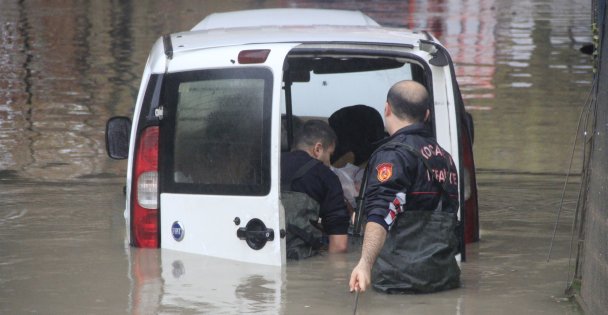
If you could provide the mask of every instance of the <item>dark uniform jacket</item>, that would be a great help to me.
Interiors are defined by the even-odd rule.
[[[445,183],[445,187],[450,198],[457,203],[458,197],[458,179],[456,169],[451,156],[436,143],[430,130],[422,123],[417,123],[401,129],[387,139],[381,147],[370,159],[369,163],[370,171],[366,193],[365,206],[368,216],[368,221],[372,221],[382,225],[388,230],[394,219],[391,213],[391,208],[395,208],[394,212],[417,210],[435,210],[441,200],[443,189],[441,184]],[[390,144],[394,142],[405,143],[418,150],[432,168],[432,174],[418,156],[401,148]],[[458,209],[456,204],[449,208],[446,203],[443,207],[442,212],[454,212]],[[405,206],[401,209],[391,205],[396,201]]]
[[[369,221],[380,224],[388,230],[388,236],[372,270],[372,283],[375,289],[388,293],[428,293],[458,287],[460,272],[455,256],[458,249],[458,242],[455,231],[456,225],[456,212],[458,208],[458,178],[455,166],[450,155],[437,144],[428,128],[420,122],[395,132],[371,157],[369,163],[370,171],[368,177],[365,205]],[[410,147],[409,151],[394,143],[404,143]]]

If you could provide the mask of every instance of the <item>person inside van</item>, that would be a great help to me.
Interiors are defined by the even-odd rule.
[[[326,122],[319,120],[308,120],[295,132],[294,147],[292,151],[282,154],[281,163],[282,202],[285,208],[287,225],[287,244],[288,258],[301,258],[312,255],[311,251],[318,249],[318,238],[322,235],[310,227],[318,222],[315,214],[302,208],[303,201],[290,202],[291,196],[286,191],[303,193],[315,201],[318,206],[318,218],[320,218],[323,233],[328,236],[328,253],[342,253],[347,251],[349,219],[349,214],[344,200],[342,187],[338,178],[329,168],[331,156],[336,146],[336,134]],[[290,244],[298,244],[296,249]],[[301,220],[303,216],[307,216],[305,220]]]
[[[337,144],[331,160],[333,170],[340,180],[344,193],[345,198],[352,209],[356,209],[356,197],[358,197],[365,166],[369,158],[378,145],[387,135],[384,130],[384,124],[380,113],[372,107],[360,104],[341,108],[334,113],[329,117],[328,122],[336,134],[337,138]]]

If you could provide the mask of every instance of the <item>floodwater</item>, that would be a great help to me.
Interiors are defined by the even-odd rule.
[[[355,297],[347,292],[347,278],[358,257],[358,252],[289,263],[284,271],[262,267],[251,267],[167,251],[134,249],[125,244],[123,180],[127,162],[107,159],[103,136],[105,122],[110,116],[131,114],[145,60],[152,43],[162,34],[189,29],[208,13],[240,9],[278,7],[306,7],[360,9],[382,24],[430,30],[446,45],[452,55],[468,108],[475,120],[475,147],[479,190],[481,241],[467,247],[468,259],[462,266],[462,288],[430,295],[389,296],[371,292],[360,295],[357,314],[580,314],[578,307],[563,294],[575,265],[570,253],[570,238],[582,163],[580,148],[574,156],[572,175],[560,203],[580,114],[592,79],[591,59],[577,50],[592,37],[590,0],[533,0],[291,1],[287,0],[211,1],[81,1],[3,0],[0,5],[0,313],[7,314],[177,314],[218,313],[353,314]],[[546,261],[557,211],[562,208],[551,259]],[[240,269],[242,276],[230,271]]]

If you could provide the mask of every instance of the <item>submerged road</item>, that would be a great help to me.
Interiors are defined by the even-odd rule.
[[[10,0],[1,3],[0,96],[0,313],[89,314],[187,314],[210,313],[351,314],[356,297],[348,293],[347,278],[359,256],[357,249],[348,254],[289,263],[284,271],[264,267],[250,268],[234,263],[164,251],[134,249],[125,244],[124,199],[122,192],[126,163],[106,158],[103,130],[109,116],[130,115],[150,45],[162,34],[188,29],[211,12],[264,7],[318,7],[362,10],[382,24],[430,30],[445,44],[455,61],[458,80],[475,123],[475,155],[478,171],[481,241],[467,247],[468,261],[462,264],[462,288],[430,295],[390,296],[369,292],[359,296],[357,314],[518,314],[580,314],[580,309],[563,294],[569,277],[573,274],[574,261],[570,259],[570,230],[577,198],[582,155],[576,152],[550,261],[546,259],[580,113],[593,76],[590,59],[577,49],[590,40],[590,3],[586,1],[504,1],[492,0],[450,1],[350,1],[345,3],[321,1],[157,1],[120,3]]]

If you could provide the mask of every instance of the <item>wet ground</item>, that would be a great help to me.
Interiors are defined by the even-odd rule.
[[[136,250],[125,244],[123,180],[126,164],[106,158],[103,136],[105,121],[113,115],[130,115],[149,48],[160,34],[188,29],[204,16],[215,11],[268,7],[318,7],[362,10],[382,24],[430,30],[446,45],[452,55],[468,108],[475,120],[475,147],[479,190],[481,241],[468,247],[468,261],[462,264],[463,288],[437,294],[409,296],[388,296],[370,292],[359,297],[358,314],[580,314],[578,307],[563,294],[575,263],[569,259],[571,226],[578,190],[581,155],[576,153],[550,261],[546,260],[581,109],[593,76],[590,59],[577,51],[590,37],[590,2],[581,0],[535,1],[330,1],[155,1],[135,2],[9,1],[0,2],[0,313],[85,314],[221,313],[352,314],[355,298],[347,292],[347,277],[359,254],[317,258],[289,264],[283,273],[273,268],[251,268],[234,263],[157,250]]]

